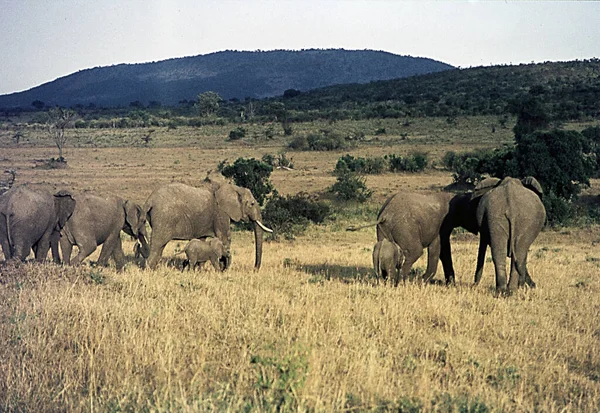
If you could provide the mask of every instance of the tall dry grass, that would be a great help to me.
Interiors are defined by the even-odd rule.
[[[89,267],[73,268],[31,264],[3,268],[0,287],[0,411],[358,411],[382,408],[409,411],[597,411],[600,407],[600,328],[598,324],[600,281],[600,251],[592,243],[600,238],[600,228],[568,234],[544,233],[531,249],[529,267],[539,287],[504,298],[494,298],[492,264],[487,265],[482,286],[471,288],[477,238],[460,234],[455,241],[455,259],[459,281],[456,287],[411,284],[397,288],[376,284],[372,276],[370,251],[375,237],[371,230],[351,234],[329,228],[312,228],[301,241],[266,244],[263,269],[253,272],[251,233],[234,233],[232,270],[218,274],[208,265],[204,271],[182,272],[166,262],[156,271],[143,271],[131,264],[124,272]]]
[[[388,174],[367,177],[367,185],[374,190],[374,200],[361,214],[338,214],[338,221],[310,229],[296,240],[265,244],[262,270],[254,273],[252,234],[233,232],[233,266],[225,273],[214,272],[208,264],[204,271],[182,272],[167,261],[181,242],[170,243],[164,261],[157,271],[141,270],[131,261],[122,272],[87,265],[77,268],[32,264],[0,266],[0,411],[54,412],[59,411],[363,411],[600,411],[600,227],[543,232],[530,250],[529,268],[539,287],[504,298],[494,297],[492,264],[488,261],[481,286],[471,288],[477,250],[477,237],[459,232],[454,236],[453,249],[458,286],[408,284],[397,288],[374,283],[371,258],[375,235],[373,228],[350,234],[343,228],[374,216],[382,200],[393,191],[435,191],[452,181],[448,171],[428,170],[423,174]],[[114,147],[138,142],[143,130],[79,130],[65,152],[69,168],[57,170],[35,169],[35,160],[57,156],[40,132],[28,131],[28,139],[15,146],[8,131],[0,131],[0,168],[17,168],[17,183],[43,188],[116,194],[142,203],[154,188],[173,180],[194,185],[222,160],[245,156],[256,157],[285,150],[285,139],[225,143],[228,128],[156,130],[151,147]],[[292,153],[295,171],[275,170],[271,179],[280,193],[322,192],[336,180],[331,174],[338,157],[345,153],[368,157],[424,149],[435,159],[448,149],[467,150],[476,144],[488,147],[510,139],[510,131],[489,132],[491,119],[460,119],[457,126],[438,120],[416,120],[407,128],[396,120],[373,124],[353,123],[293,125],[299,134],[325,127],[361,131],[385,127],[389,134],[347,151],[330,153]],[[597,197],[600,185],[596,179],[588,193]],[[426,264],[422,257],[415,267],[422,272]],[[124,250],[131,256],[132,243],[127,239]],[[262,133],[257,124],[249,135]]]

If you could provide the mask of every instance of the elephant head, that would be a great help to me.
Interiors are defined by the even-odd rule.
[[[255,244],[256,248],[255,253],[255,268],[259,269],[261,265],[262,255],[263,231],[272,232],[272,230],[263,225],[262,222],[260,207],[249,189],[230,184],[222,184],[216,190],[215,195],[219,213],[224,214],[230,219],[236,222],[243,220],[249,220],[254,224]]]
[[[75,208],[76,202],[71,193],[65,190],[61,190],[54,194],[54,202],[57,222],[54,230],[59,232],[64,227],[66,223],[73,213]]]
[[[146,222],[145,215],[140,206],[134,202],[126,200],[123,205],[125,213],[125,223],[123,229],[124,232],[138,240],[140,244],[138,252],[146,258],[147,258],[149,249],[147,241],[148,238],[146,230]]]
[[[523,186],[531,190],[537,194],[540,199],[543,197],[543,190],[541,184],[534,178],[530,176],[527,176],[520,181],[522,182]]]

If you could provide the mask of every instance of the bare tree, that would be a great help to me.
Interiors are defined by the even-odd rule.
[[[74,121],[77,114],[72,110],[59,107],[54,107],[48,110],[48,118],[46,125],[48,133],[58,148],[59,154],[58,160],[64,163],[63,150],[67,140],[67,136],[65,133],[65,129],[70,128]]]

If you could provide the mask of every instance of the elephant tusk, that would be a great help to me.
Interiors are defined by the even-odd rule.
[[[269,227],[264,226],[258,219],[256,222],[261,228],[263,230],[269,233],[273,233],[273,230],[268,228]]]

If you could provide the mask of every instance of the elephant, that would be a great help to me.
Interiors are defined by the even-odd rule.
[[[140,241],[143,247],[147,242],[147,236],[145,226],[145,220],[140,206],[131,201],[115,196],[104,197],[91,194],[74,195],[76,206],[73,214],[67,222],[61,233],[60,244],[63,255],[64,264],[80,265],[82,261],[96,250],[97,246],[102,245],[102,249],[98,261],[99,265],[106,265],[111,256],[114,260],[118,271],[124,267],[124,255],[120,235],[121,230]],[[79,253],[71,260],[71,256],[73,245],[78,245]]]
[[[47,191],[30,189],[24,186],[19,186],[12,188],[0,197],[0,243],[6,260],[15,259],[24,261],[32,249],[36,260],[40,262],[46,260],[53,239],[58,239],[58,235],[75,209],[76,201],[69,191],[61,190],[53,195]],[[58,261],[58,248],[52,245],[54,261]]]
[[[222,181],[210,179],[198,187],[194,187],[179,183],[173,183],[156,189],[148,198],[143,208],[146,218],[152,229],[150,239],[149,248],[142,248],[142,254],[147,260],[147,266],[152,269],[156,267],[164,249],[168,242],[172,240],[190,240],[196,238],[215,237],[221,240],[225,248],[226,257],[223,269],[227,269],[231,263],[230,245],[231,241],[230,221],[237,221],[248,219],[254,223],[255,245],[255,270],[260,269],[262,256],[263,231],[273,232],[263,224],[259,205],[249,189]]]
[[[397,286],[401,277],[405,281],[410,274],[412,266],[423,253],[423,249],[427,247],[428,255],[427,267],[423,278],[428,283],[435,275],[437,271],[438,260],[442,261],[445,276],[446,284],[455,284],[455,274],[452,262],[450,239],[453,228],[461,227],[474,234],[478,234],[478,227],[475,215],[479,199],[468,192],[456,194],[448,192],[441,192],[426,194],[402,191],[391,196],[382,205],[375,223],[357,227],[347,228],[352,231],[371,226],[377,226],[377,241],[387,239],[398,245],[404,255],[404,259],[400,272],[400,276],[394,281]]]
[[[386,239],[383,239],[376,243],[373,250],[373,263],[378,282],[380,277],[385,281],[389,278],[394,280],[397,285],[400,274],[400,270],[404,256],[398,245]]]
[[[219,238],[208,237],[210,238],[196,239],[192,239],[186,246],[183,252],[185,252],[187,259],[184,263],[182,271],[187,267],[194,268],[199,265],[201,266],[207,261],[211,262],[216,271],[221,271],[222,258],[225,256],[225,247]]]
[[[481,196],[476,212],[477,223],[480,229],[480,239],[475,278],[475,284],[479,284],[482,274],[487,246],[490,245],[496,274],[496,292],[501,293],[507,292],[506,266],[506,257],[510,257],[511,264],[510,277],[508,284],[508,291],[513,291],[526,283],[530,288],[535,288],[535,283],[531,278],[527,269],[527,257],[529,248],[543,228],[546,220],[546,212],[541,199],[543,192],[542,187],[534,177],[527,177],[522,180],[507,177],[501,180],[497,178],[489,178],[481,182],[475,189],[474,196]],[[486,193],[480,195],[481,190]]]

